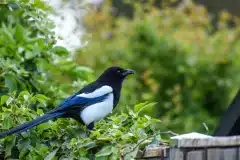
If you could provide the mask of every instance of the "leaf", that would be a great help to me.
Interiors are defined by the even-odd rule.
[[[19,140],[19,141],[17,145],[18,150],[21,152],[21,153],[29,148],[30,148],[31,140],[29,139],[23,139]],[[21,156],[20,157],[21,159]]]
[[[139,113],[143,110],[147,108],[152,107],[156,104],[156,102],[152,102],[147,104],[146,104],[140,108],[139,107],[138,113]]]
[[[17,25],[15,33],[16,40],[20,42],[23,41],[24,37],[24,31],[22,26],[21,25]]]
[[[2,96],[1,97],[1,105],[5,104],[7,100],[9,97],[5,95],[4,95]]]
[[[5,82],[5,86],[10,90],[8,91],[12,92],[17,89],[17,82],[15,78],[12,74],[7,74],[4,76]]]
[[[37,126],[38,131],[42,133],[44,131],[50,128],[50,127],[49,123],[43,123]]]
[[[152,118],[150,120],[151,123],[160,123],[162,121],[160,119]]]
[[[138,152],[138,150],[139,146],[137,146],[132,152],[128,153],[124,156],[124,159],[130,160],[134,160]]]
[[[26,95],[30,96],[30,93],[27,91],[23,91],[19,93],[18,97],[24,97],[22,96]]]
[[[53,52],[55,52],[55,54],[60,55],[64,55],[69,54],[68,50],[65,48],[61,46],[56,46],[53,48]]]
[[[13,2],[8,2],[8,6],[10,10],[15,10],[19,9],[19,8],[18,4],[17,4]]]
[[[49,100],[51,99],[42,94],[36,94],[35,97],[37,97],[39,99],[45,100]]]
[[[112,154],[112,146],[107,146],[103,147],[99,152],[97,152],[95,156],[98,157],[108,156]]]
[[[105,136],[100,136],[102,137],[98,137],[97,139],[103,141],[110,141],[114,138],[107,136],[109,137]]]
[[[45,106],[47,105],[46,100],[47,100],[51,99],[47,97],[46,96],[41,94],[37,94],[37,96],[36,94],[34,98],[37,100],[35,101],[37,101],[41,104]]]
[[[59,149],[55,149],[55,150],[49,153],[44,159],[45,160],[52,160],[55,156],[58,150]]]
[[[38,108],[37,111],[37,113],[38,115],[42,115],[44,113],[43,110]]]
[[[84,147],[88,150],[97,146],[97,144],[93,141],[89,142],[88,142],[83,145],[83,147]]]
[[[11,103],[14,99],[11,97],[9,97],[6,102],[7,107],[9,104],[11,104]]]
[[[12,118],[10,117],[6,118],[3,120],[2,126],[2,129],[9,129],[12,125]]]
[[[134,111],[137,112],[149,102],[143,102],[145,103],[140,103],[135,105],[134,107]]]
[[[12,149],[15,145],[16,140],[16,136],[14,136],[12,137],[10,142],[7,142],[5,150],[5,158],[11,155]]]

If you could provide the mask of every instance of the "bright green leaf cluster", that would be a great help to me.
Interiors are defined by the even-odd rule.
[[[91,79],[91,70],[85,68],[87,67],[78,66],[66,48],[59,46],[55,46],[56,38],[52,29],[55,25],[48,19],[47,15],[52,10],[40,0],[35,1],[27,0],[16,0],[8,4],[8,7],[0,7],[0,84],[0,92],[2,95],[9,92],[27,90],[34,93],[41,93],[53,98],[53,101],[49,102],[48,107],[53,107],[57,104],[59,99],[65,98],[70,90],[72,81],[77,90],[84,85],[86,80],[87,81]]]
[[[3,7],[0,7],[0,111],[0,132],[5,131],[18,125],[32,120],[46,113],[58,105],[62,99],[73,93],[72,88],[79,89],[89,81],[93,79],[92,70],[87,67],[77,65],[72,56],[66,48],[55,45],[56,37],[52,31],[53,23],[46,17],[51,10],[42,0],[15,0],[8,3]],[[130,109],[125,113],[117,114],[111,116],[95,124],[96,126],[93,131],[86,130],[86,127],[71,119],[64,119],[52,120],[37,126],[23,133],[9,136],[0,140],[1,159],[32,159],[36,160],[75,159],[118,159],[123,156],[129,159],[135,157],[137,150],[142,147],[143,143],[137,144],[143,140],[144,144],[151,142],[144,140],[154,134],[157,130],[159,120],[146,115],[144,111],[156,104],[154,103],[142,103],[135,106],[134,110]]]
[[[108,158],[113,159],[118,159],[122,156],[136,156],[136,148],[136,144],[157,132],[156,127],[160,120],[152,118],[144,114],[140,114],[142,110],[153,105],[153,103],[142,103],[135,106],[135,110],[128,109],[127,113],[116,114],[109,117],[96,123],[96,128],[92,131],[88,131],[82,125],[75,121],[67,119],[63,119],[55,121],[50,121],[42,124],[21,134],[15,134],[6,138],[1,140],[5,149],[5,158],[11,158],[18,157],[21,159],[29,158],[31,157],[35,159],[47,159],[61,158],[74,159],[95,157],[97,159],[104,159]],[[22,91],[18,96],[15,91],[9,95],[5,95],[1,97],[1,103],[0,122],[2,131],[6,130],[33,119],[44,114],[42,110],[38,108],[36,111],[30,108],[37,103],[44,105],[50,99],[40,94],[33,95],[26,91]],[[141,143],[137,148],[141,147]]]

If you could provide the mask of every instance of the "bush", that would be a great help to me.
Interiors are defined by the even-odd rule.
[[[56,38],[54,34],[51,30],[53,24],[47,17],[51,9],[39,0],[34,1],[28,0],[16,0],[0,8],[0,67],[0,91],[1,95],[0,106],[0,117],[1,131],[4,131],[42,115],[56,106],[64,98],[65,98],[76,89],[79,89],[88,82],[94,79],[92,72],[88,67],[80,66],[74,61],[74,58],[65,47],[55,45]],[[153,103],[144,103],[135,105],[134,110],[129,109],[127,113],[123,113],[112,116],[96,124],[95,130],[90,132],[86,128],[75,121],[70,119],[61,119],[44,123],[24,133],[12,135],[0,140],[1,155],[1,159],[44,159],[48,160],[55,159],[110,159],[119,159],[120,156],[125,157],[131,157],[136,155],[136,150],[142,146],[141,141],[145,143],[149,136],[153,135],[156,131],[156,124],[160,121],[145,115],[140,115],[141,110],[147,107],[155,105]]]
[[[90,69],[85,67],[79,66],[74,62],[72,57],[66,48],[59,46],[55,46],[56,37],[51,30],[55,25],[47,18],[47,14],[50,12],[50,8],[41,1],[31,1],[27,0],[25,1],[17,1],[14,3],[9,3],[7,6],[0,8],[0,20],[1,24],[0,33],[0,52],[1,56],[0,61],[0,92],[2,95],[16,90],[18,91],[27,90],[33,93],[41,93],[53,99],[49,105],[50,108],[56,105],[56,101],[66,97],[69,90],[72,86],[67,84],[71,84],[73,81],[77,89],[83,85],[85,81],[91,79]]]
[[[144,143],[149,143],[149,137],[157,132],[155,124],[160,122],[160,120],[152,118],[146,115],[142,116],[139,113],[145,108],[154,105],[154,103],[143,103],[141,104],[135,105],[134,110],[128,109],[128,112],[110,116],[106,120],[102,120],[98,123],[96,123],[95,130],[90,132],[76,121],[68,119],[62,119],[41,124],[35,128],[21,134],[22,135],[16,134],[6,137],[3,141],[2,147],[4,147],[4,157],[12,159],[18,158],[21,159],[54,159],[55,156],[59,159],[70,159],[89,158],[104,159],[102,158],[118,159],[121,155],[126,158],[136,156],[136,151],[142,147]],[[29,121],[43,114],[43,110],[39,108],[35,111],[30,108],[30,105],[39,103],[45,105],[48,98],[40,94],[33,95],[26,91],[22,91],[18,96],[15,92],[7,96],[5,95],[1,97],[1,107],[2,111],[0,114],[0,118],[2,121],[2,129],[6,130],[17,125],[17,124]]]
[[[161,127],[171,129],[178,132],[195,131],[206,131],[202,123],[206,123],[212,133],[216,125],[217,120],[227,106],[237,89],[234,85],[239,83],[238,69],[239,65],[239,20],[225,12],[221,12],[220,19],[216,24],[216,29],[212,24],[211,17],[203,6],[193,4],[192,2],[174,8],[167,5],[160,9],[148,4],[133,3],[134,15],[131,19],[124,17],[117,17],[113,16],[113,10],[110,4],[106,3],[100,11],[91,10],[86,16],[85,20],[88,31],[91,36],[88,45],[84,48],[79,50],[78,55],[78,63],[91,65],[94,70],[101,70],[107,66],[114,64],[135,69],[138,75],[137,78],[128,83],[134,89],[128,89],[124,91],[126,97],[123,103],[133,104],[137,101],[148,100],[158,102],[157,109],[149,109],[147,112],[154,116],[160,117],[163,121]],[[233,29],[228,26],[229,21],[233,21],[237,24]],[[93,55],[90,61],[88,55]]]

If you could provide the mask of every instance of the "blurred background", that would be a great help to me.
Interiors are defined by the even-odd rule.
[[[162,123],[160,128],[164,130],[169,129],[178,132],[198,131],[211,133],[217,125],[219,118],[227,107],[238,90],[239,76],[238,72],[239,64],[239,31],[238,24],[239,22],[237,17],[240,13],[236,6],[240,5],[238,1],[206,1],[202,0],[190,1],[169,1],[165,0],[149,1],[103,1],[90,1],[94,4],[94,9],[88,8],[84,15],[82,16],[80,26],[84,26],[85,32],[81,43],[87,41],[86,45],[77,49],[75,53],[76,60],[78,64],[89,66],[98,74],[107,67],[113,65],[118,65],[136,70],[137,74],[134,78],[130,78],[124,88],[123,93],[120,110],[124,112],[124,106],[146,101],[156,101],[157,105],[145,111],[148,114],[161,119]],[[206,130],[205,123],[209,130]]]
[[[31,42],[19,43],[23,49],[28,50],[24,60],[18,57],[14,62],[4,59],[2,64],[1,72],[6,74],[1,77],[1,93],[4,94],[11,91],[28,89],[32,92],[43,93],[51,98],[56,100],[48,104],[53,108],[62,99],[94,79],[107,67],[115,65],[136,70],[136,75],[128,79],[124,85],[121,102],[116,112],[124,112],[126,107],[131,107],[138,103],[148,101],[158,102],[155,106],[147,109],[143,112],[161,120],[160,130],[171,130],[178,133],[194,131],[211,134],[215,129],[222,114],[237,92],[240,81],[240,29],[239,18],[240,12],[239,8],[240,4],[239,0],[228,0],[216,1],[198,0],[194,1],[186,0],[177,1],[173,0],[144,0],[138,1],[124,0],[90,0],[86,1],[74,0],[49,0],[33,2],[35,6],[47,12],[40,19],[37,29],[29,32],[30,38],[40,34],[49,42],[47,46],[39,40],[35,41],[43,48],[31,47],[24,44]],[[22,17],[15,21],[22,23],[22,29],[27,28],[23,19],[26,15],[19,13]],[[1,21],[9,21],[9,17],[1,15]],[[1,53],[5,57],[9,56],[9,50],[5,50]],[[53,20],[53,25],[45,23],[46,18]],[[32,13],[26,16],[37,16]],[[53,50],[49,45],[56,46]],[[12,24],[16,24],[13,17]],[[18,47],[17,52],[22,53]],[[30,53],[36,52],[40,55]],[[23,67],[18,69],[18,65]],[[45,27],[40,26],[44,23]]]

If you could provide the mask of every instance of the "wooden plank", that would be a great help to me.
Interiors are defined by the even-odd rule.
[[[237,160],[237,150],[238,152],[237,148],[226,148],[221,150],[223,150],[223,153],[224,155],[223,154],[224,160]]]
[[[217,148],[212,148],[214,149],[207,149],[207,160],[224,160],[220,158],[223,156],[223,151],[222,153],[221,149]]]
[[[240,160],[240,148],[238,146],[237,151],[236,160]]]
[[[144,151],[144,156],[143,156],[144,158],[157,157],[166,157],[168,152],[169,147],[165,146],[157,146],[159,147],[150,148],[146,148],[145,153]]]
[[[184,160],[184,155],[182,151],[178,148],[172,148],[174,147],[170,148],[170,160]]]
[[[202,150],[198,150],[200,151],[193,151],[187,152],[187,160],[204,160],[204,151]]]
[[[171,139],[172,144],[176,147],[179,148],[185,148],[189,147],[191,148],[214,147],[227,147],[236,146],[240,146],[240,136],[232,136],[228,137],[221,137],[203,138],[187,138],[187,137],[180,139]]]

